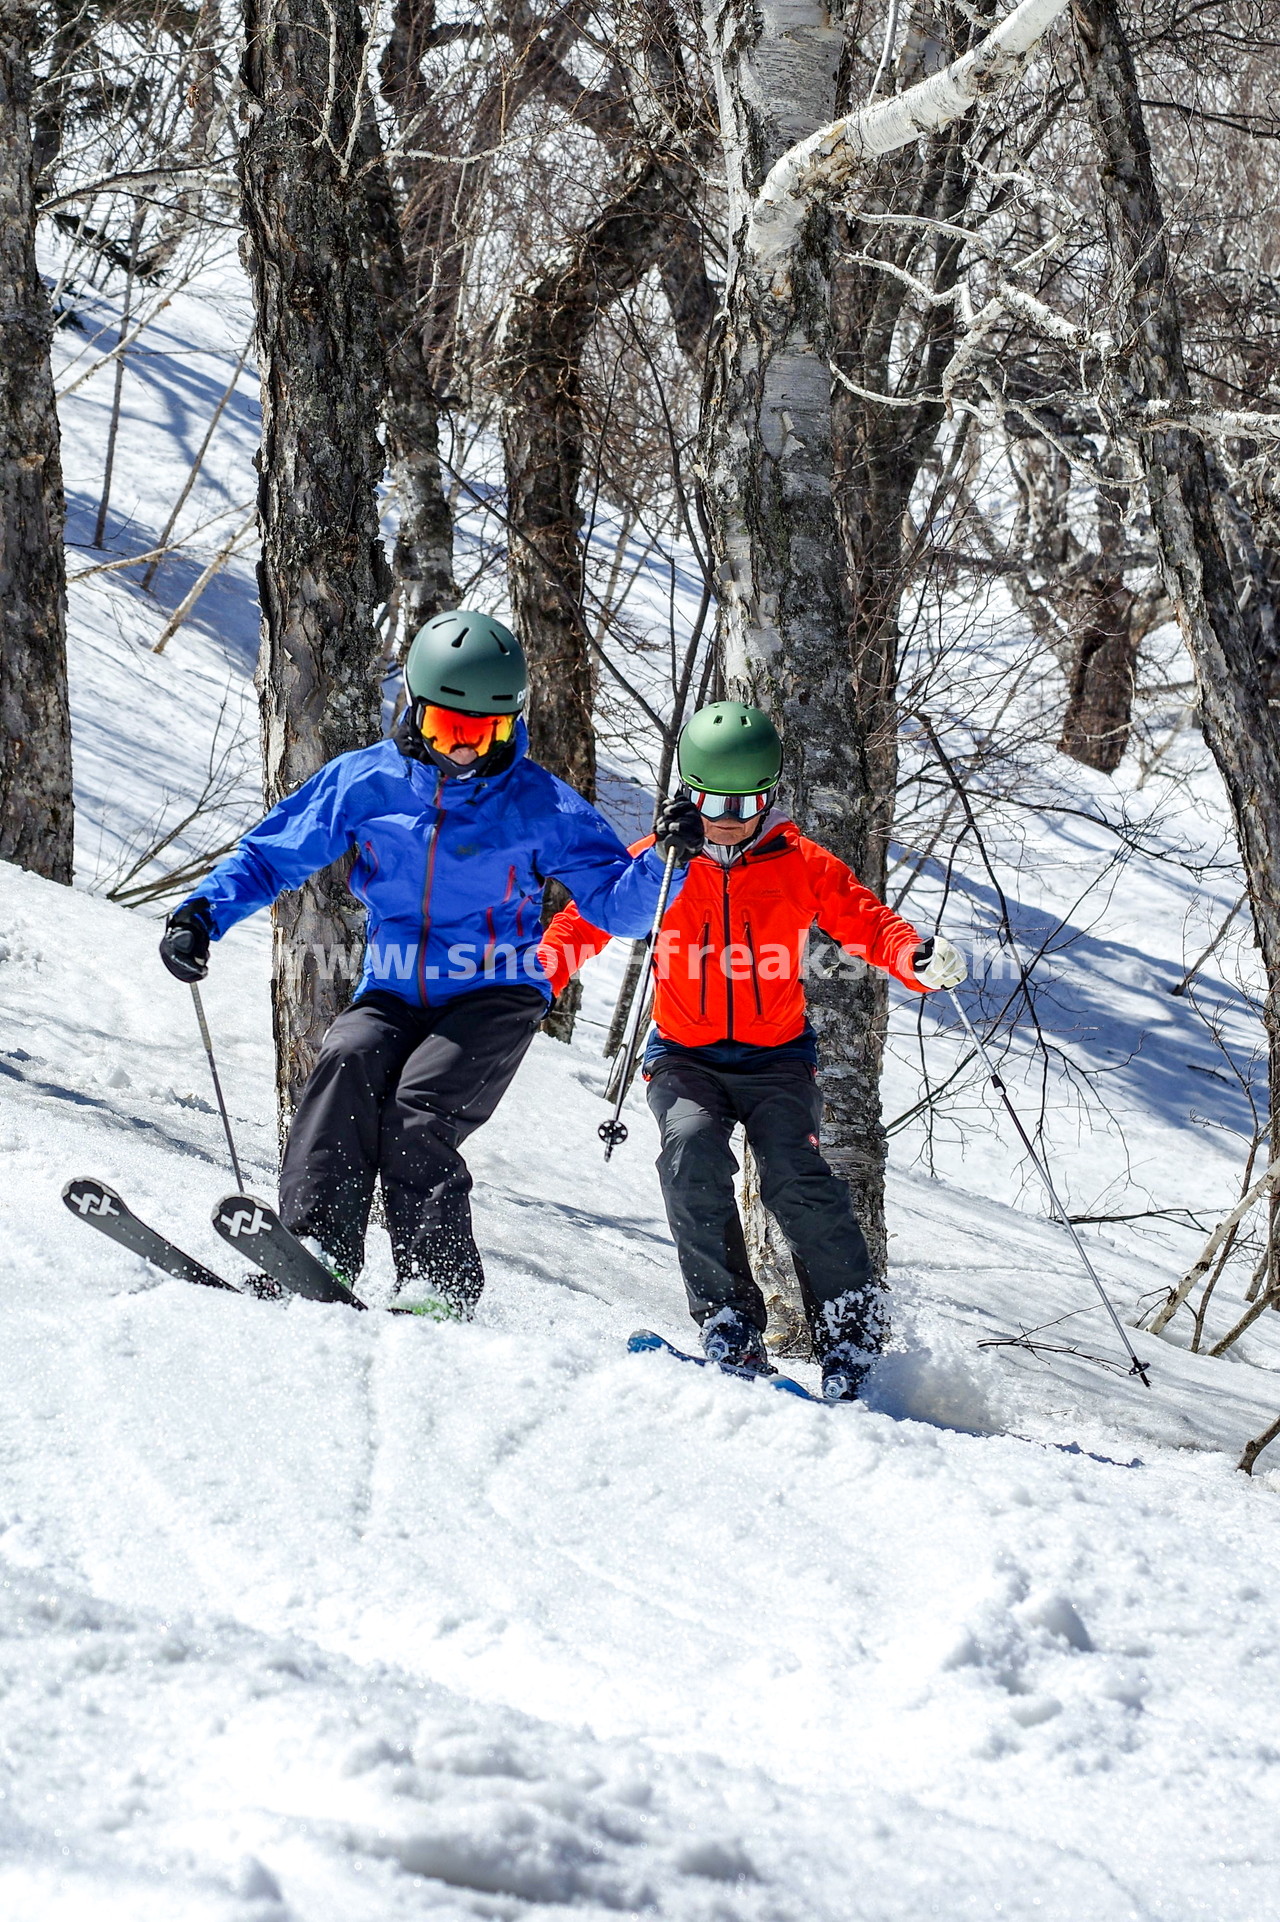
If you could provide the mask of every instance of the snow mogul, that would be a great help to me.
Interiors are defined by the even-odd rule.
[[[289,1130],[279,1181],[281,1218],[293,1234],[317,1243],[327,1265],[349,1286],[360,1272],[374,1184],[380,1178],[400,1297],[427,1313],[471,1318],[485,1281],[469,1215],[471,1180],[459,1145],[495,1113],[552,998],[539,958],[541,893],[546,879],[556,877],[606,935],[643,935],[656,909],[664,864],[652,851],[631,855],[599,812],[526,754],[526,657],[513,633],[486,614],[458,611],[436,615],[415,636],[405,664],[406,712],[395,737],[336,757],[272,810],[168,919],[159,951],[168,970],[185,983],[205,978],[211,941],[343,855],[355,854],[348,885],[368,913],[364,968],[354,999],[328,1029]]]
[[[686,872],[664,916],[655,949],[655,1023],[642,1062],[648,1097],[662,1137],[657,1167],[690,1307],[709,1359],[768,1375],[765,1303],[750,1268],[735,1196],[731,1131],[741,1122],[759,1169],[762,1201],[778,1221],[791,1251],[826,1400],[854,1400],[888,1333],[884,1298],[847,1190],[820,1153],[816,1036],[806,1017],[803,970],[808,932],[814,924],[844,949],[920,992],[956,986],[967,972],[958,950],[941,936],[928,940],[861,885],[846,864],[800,832],[774,800],[783,765],[779,735],[763,711],[723,701],[695,713],[679,737],[677,761],[682,790],[659,808],[653,837],[634,846],[673,855]],[[543,945],[544,963],[555,991],[611,937],[574,906],[552,919]]]

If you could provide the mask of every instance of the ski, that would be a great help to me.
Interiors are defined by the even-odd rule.
[[[769,1376],[763,1376],[754,1371],[691,1354],[678,1348],[652,1331],[639,1329],[628,1338],[627,1349],[631,1353],[662,1352],[681,1361],[703,1368],[714,1368],[728,1375],[753,1382],[824,1406],[828,1406],[789,1376],[780,1373]]]
[[[185,1253],[134,1214],[115,1190],[95,1178],[81,1177],[68,1181],[62,1191],[62,1200],[74,1215],[132,1252],[141,1256],[172,1277],[200,1285],[237,1293],[241,1291]]]
[[[321,1302],[340,1302],[362,1311],[367,1305],[326,1268],[282,1223],[272,1207],[250,1196],[234,1193],[219,1203],[212,1215],[213,1228],[231,1245],[289,1291]]]

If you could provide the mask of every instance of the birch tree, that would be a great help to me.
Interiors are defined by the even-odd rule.
[[[39,45],[39,11],[33,0],[0,0],[0,857],[68,885],[73,871],[73,809],[65,631],[64,504],[59,432],[50,362],[52,319],[36,259],[36,163],[32,122],[32,59]]]
[[[897,95],[833,118],[843,38],[840,21],[818,4],[749,7],[741,0],[723,0],[706,13],[726,161],[731,252],[724,327],[707,418],[704,462],[722,596],[721,639],[728,688],[772,713],[784,737],[789,800],[798,821],[854,865],[865,864],[867,809],[883,808],[883,754],[867,730],[854,678],[867,668],[851,658],[849,605],[833,471],[829,208],[868,161],[937,132],[1016,78],[1067,0],[1025,0],[969,53]],[[877,1261],[883,1265],[883,1141],[877,1093],[880,1035],[873,990],[862,988],[852,1009],[844,982],[837,993],[814,995],[816,1024],[823,1036],[827,1153],[851,1187]]]

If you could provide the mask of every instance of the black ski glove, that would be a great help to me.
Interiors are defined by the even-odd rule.
[[[655,846],[664,858],[674,852],[677,865],[684,866],[703,849],[705,833],[701,814],[688,795],[678,795],[659,805],[654,824]]]
[[[190,983],[202,980],[206,977],[213,920],[209,905],[205,897],[198,897],[177,909],[167,920],[165,933],[160,943],[160,955],[168,971],[181,981]]]

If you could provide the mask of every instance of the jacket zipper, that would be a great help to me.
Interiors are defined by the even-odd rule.
[[[370,840],[366,839],[362,844],[364,854],[367,858],[369,872],[368,881],[364,888],[364,892],[356,896],[368,905],[368,888],[377,877],[380,870],[380,861],[373,844]],[[353,886],[352,892],[357,892]]]
[[[744,918],[744,932],[750,960],[751,974],[757,1017],[763,1020],[763,1011],[757,958],[749,920]]]
[[[723,946],[721,962],[726,982],[726,1041],[734,1040],[733,1023],[733,977],[731,964],[726,964],[724,957],[731,950],[730,884],[730,871],[727,867],[723,872]]]
[[[425,967],[428,942],[431,924],[430,902],[441,821],[440,798],[443,789],[444,775],[440,774],[437,779],[437,785],[433,802],[436,818],[430,833],[430,843],[427,855],[422,904],[422,931],[418,961],[418,982],[422,1004],[429,1005],[426,987]]]
[[[709,937],[710,919],[704,921],[699,949],[700,961],[700,978],[699,1019],[705,1019],[707,1012]]]

